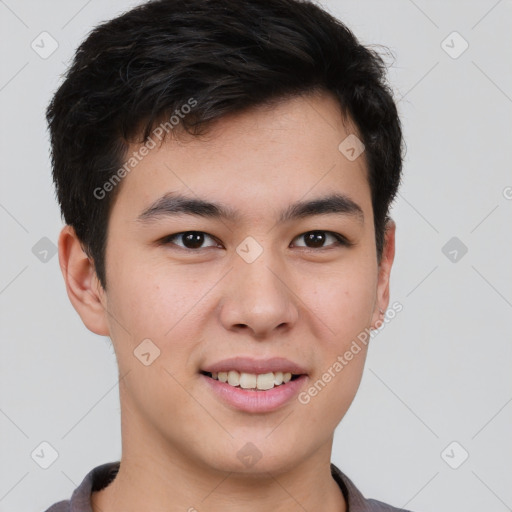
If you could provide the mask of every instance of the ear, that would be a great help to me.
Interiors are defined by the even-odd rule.
[[[64,279],[68,296],[73,306],[88,329],[96,334],[108,336],[109,333],[105,293],[97,277],[93,263],[83,250],[80,242],[72,226],[66,225],[60,232],[58,244],[59,263]]]
[[[380,318],[381,322],[384,315],[379,310],[381,309],[385,312],[389,304],[390,288],[390,275],[395,253],[395,240],[396,224],[391,218],[386,222],[385,233],[385,237],[381,260],[379,267],[376,302],[374,311],[372,317],[372,324],[373,328],[377,328],[381,326],[376,324]]]

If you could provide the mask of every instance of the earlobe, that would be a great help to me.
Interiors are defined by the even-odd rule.
[[[73,227],[67,225],[61,230],[58,243],[59,264],[63,275],[69,299],[85,325],[89,330],[97,334],[106,336],[110,335],[107,320],[107,314],[104,303],[105,299],[105,293],[98,281],[93,263],[84,251]]]
[[[382,254],[381,261],[379,265],[377,291],[376,303],[372,319],[372,326],[379,327],[382,321],[383,315],[380,311],[384,311],[388,308],[390,293],[390,276],[395,254],[395,243],[396,223],[390,218],[386,224],[385,237]]]

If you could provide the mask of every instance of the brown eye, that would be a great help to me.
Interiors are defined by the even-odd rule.
[[[329,231],[319,230],[315,230],[302,234],[297,237],[298,240],[302,239],[305,241],[305,245],[297,244],[298,246],[310,248],[314,249],[319,248],[323,248],[325,243],[329,238],[334,239],[334,243],[328,244],[328,246],[347,246],[351,245],[343,236]]]
[[[215,246],[218,245],[214,242],[213,244],[203,247],[203,245],[206,239],[214,240],[211,236],[203,232],[197,231],[188,231],[186,232],[178,233],[165,237],[162,241],[163,244],[173,244],[183,248],[192,250]],[[175,244],[175,240],[181,240],[182,244],[176,243]]]

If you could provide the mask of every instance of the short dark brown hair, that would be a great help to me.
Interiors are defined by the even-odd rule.
[[[115,175],[127,157],[128,143],[136,138],[145,141],[159,122],[174,115],[193,98],[196,103],[190,114],[180,117],[178,128],[197,135],[209,122],[250,107],[319,90],[329,91],[338,99],[342,110],[356,125],[365,147],[375,224],[377,257],[380,262],[390,204],[396,195],[401,178],[403,144],[401,126],[391,91],[385,80],[386,65],[379,53],[362,45],[343,23],[312,2],[299,0],[158,0],[148,2],[96,27],[78,48],[73,62],[47,110],[51,138],[53,173],[57,196],[65,222],[74,228],[88,256],[92,258],[100,284],[106,289],[105,254],[110,207],[120,187],[110,187],[99,199],[97,191]]]

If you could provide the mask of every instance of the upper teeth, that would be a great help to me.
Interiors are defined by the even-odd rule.
[[[239,386],[244,389],[254,389],[265,390],[272,389],[273,387],[290,381],[292,376],[291,372],[273,372],[262,374],[239,373],[238,371],[232,370],[228,372],[213,372],[211,377],[235,387]]]

